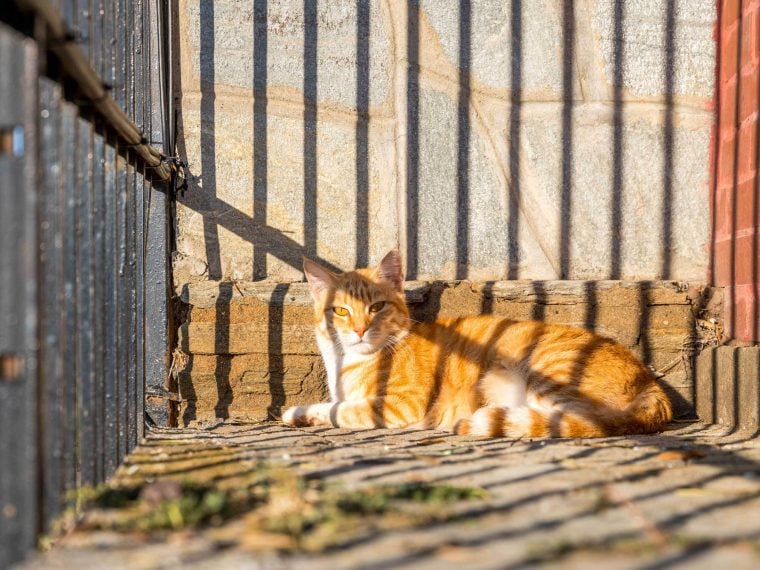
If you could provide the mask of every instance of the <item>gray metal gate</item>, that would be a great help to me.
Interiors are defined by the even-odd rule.
[[[24,556],[63,508],[72,503],[71,490],[105,481],[143,434],[146,377],[150,386],[160,386],[166,373],[168,349],[169,208],[171,197],[172,128],[169,81],[168,4],[160,0],[22,0],[5,2],[0,10],[0,569]]]

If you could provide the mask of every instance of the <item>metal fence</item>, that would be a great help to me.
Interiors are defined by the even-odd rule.
[[[166,373],[168,353],[168,249],[171,164],[163,156],[172,154],[167,29],[169,20],[168,5],[160,0],[22,0],[4,2],[0,14],[0,569],[24,556],[63,508],[76,503],[75,489],[105,481],[143,434],[146,377],[150,386],[160,386]]]

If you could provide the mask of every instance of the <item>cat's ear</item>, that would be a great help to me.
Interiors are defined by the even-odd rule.
[[[303,263],[304,273],[307,279],[312,297],[316,301],[321,299],[329,289],[335,285],[336,277],[334,274],[317,263],[303,256]]]
[[[401,256],[398,250],[394,249],[387,253],[376,268],[376,275],[381,279],[393,285],[398,292],[403,292],[404,277]]]

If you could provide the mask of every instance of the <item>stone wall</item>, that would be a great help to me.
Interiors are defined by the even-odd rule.
[[[180,0],[178,22],[181,67],[175,87],[182,96],[181,150],[189,166],[189,186],[178,207],[175,284],[221,279],[301,281],[300,255],[304,253],[345,269],[377,260],[390,248],[400,243],[412,279],[674,279],[704,281],[708,264],[711,103],[713,96],[715,2],[703,0],[635,0],[425,1]]]
[[[247,420],[277,417],[284,406],[327,401],[324,369],[314,339],[312,302],[305,284],[232,283],[204,282],[185,286],[181,295],[189,310],[180,328],[180,350],[189,357],[178,373],[178,388],[181,399],[180,422],[186,425],[223,418]],[[714,317],[720,314],[720,296],[708,290],[672,282],[637,283],[616,281],[579,282],[571,281],[432,282],[415,281],[406,283],[407,299],[414,319],[425,321],[441,316],[461,316],[488,313],[521,320],[534,319],[586,327],[621,342],[657,371],[672,398],[677,416],[693,416],[695,397],[693,362],[700,349],[721,340]]]

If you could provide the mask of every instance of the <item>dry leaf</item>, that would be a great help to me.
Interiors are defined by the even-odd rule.
[[[430,445],[432,445],[446,442],[446,438],[425,438],[414,443],[417,445],[425,446]]]
[[[694,459],[698,459],[706,456],[703,452],[696,450],[669,450],[660,453],[653,459],[664,461],[688,461]]]

